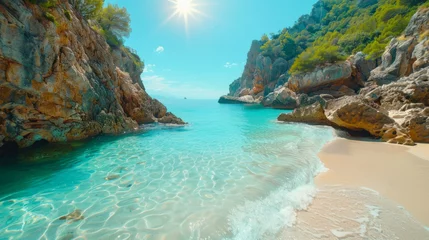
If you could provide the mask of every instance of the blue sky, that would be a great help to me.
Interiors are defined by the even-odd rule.
[[[144,61],[146,65],[145,71],[142,75],[143,82],[148,92],[153,96],[173,97],[195,99],[216,99],[221,95],[228,93],[229,83],[241,76],[250,46],[252,40],[259,39],[265,33],[277,32],[283,28],[290,26],[303,14],[309,13],[316,0],[193,0],[196,9],[201,11],[204,15],[194,14],[195,18],[190,16],[187,30],[182,16],[177,16],[166,21],[175,11],[175,4],[167,0],[109,0],[105,1],[127,8],[131,16],[132,33],[126,41],[126,45],[136,49],[139,55]]]

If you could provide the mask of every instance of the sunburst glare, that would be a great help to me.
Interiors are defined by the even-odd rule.
[[[196,4],[194,0],[170,0],[168,1],[175,5],[173,6],[174,12],[168,17],[167,21],[175,17],[176,16],[182,16],[185,24],[186,31],[188,31],[188,27],[189,17],[191,17],[195,18],[196,15],[204,15],[201,11],[197,9],[198,5]]]

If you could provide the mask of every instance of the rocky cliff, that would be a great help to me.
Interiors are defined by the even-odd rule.
[[[156,122],[183,124],[182,120],[167,112],[166,107],[146,93],[140,77],[142,70],[139,57],[125,48],[112,48],[106,43],[105,39],[90,27],[70,5],[66,0],[59,1],[58,5],[48,10],[24,0],[1,0],[0,6],[0,146],[7,143],[16,144],[20,147],[27,147],[40,140],[53,142],[82,139],[102,133],[121,133],[134,130],[140,124]]]
[[[324,100],[321,106],[319,102],[309,106],[303,106],[292,113],[279,116],[278,120],[289,122],[306,122],[314,124],[330,125],[353,131],[365,131],[388,142],[411,145],[415,142],[422,142],[429,143],[429,36],[428,32],[429,26],[429,8],[421,8],[412,18],[403,36],[393,39],[383,54],[381,65],[371,71],[367,82],[365,82],[365,87],[359,90],[359,94]],[[364,71],[365,67],[360,66],[359,74],[365,75]],[[363,64],[367,67],[371,65]]]

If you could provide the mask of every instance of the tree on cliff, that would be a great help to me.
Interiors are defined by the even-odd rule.
[[[69,0],[70,4],[75,7],[75,8],[81,15],[83,17],[87,19],[94,19],[100,12],[103,8],[104,0]]]
[[[109,4],[107,7],[103,8],[97,18],[97,21],[102,29],[102,33],[106,38],[107,42],[111,45],[118,46],[122,45],[124,37],[128,37],[131,32],[130,21],[130,16],[126,9],[127,8],[121,8],[116,5]]]

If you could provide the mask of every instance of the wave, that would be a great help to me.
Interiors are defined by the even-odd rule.
[[[317,155],[323,146],[334,139],[335,135],[333,130],[329,133],[325,127],[306,126],[301,124],[295,125],[301,130],[299,137],[294,139],[296,141],[283,143],[283,150],[286,150],[285,156],[285,160],[294,162],[294,171],[288,174],[287,181],[279,188],[273,191],[264,198],[252,201],[248,201],[232,210],[228,217],[228,221],[229,229],[233,237],[227,239],[243,240],[254,239],[275,239],[277,234],[285,227],[292,227],[296,221],[297,211],[306,210],[313,200],[317,192],[314,182],[314,177],[327,170]]]

